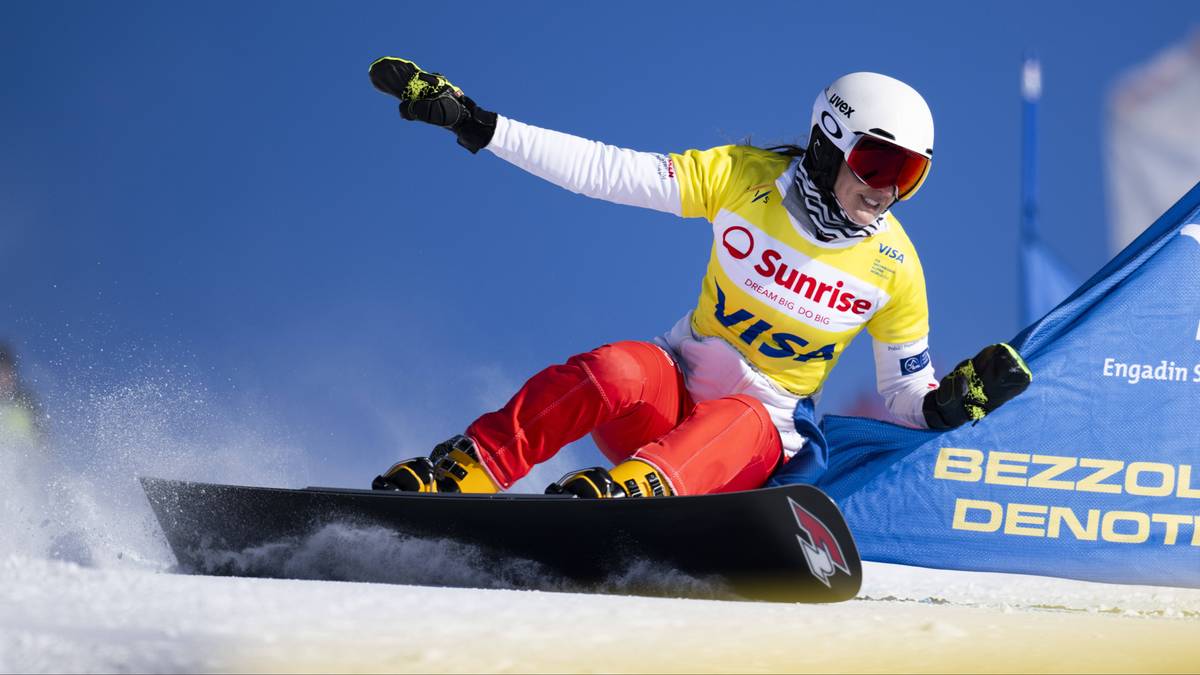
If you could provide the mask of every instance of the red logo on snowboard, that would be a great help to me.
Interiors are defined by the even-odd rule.
[[[845,557],[837,540],[821,520],[793,500],[788,498],[801,533],[797,537],[805,556],[808,565],[813,575],[827,587],[831,586],[829,578],[839,571],[851,576]]]

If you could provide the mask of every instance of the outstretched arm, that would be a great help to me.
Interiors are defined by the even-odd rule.
[[[542,129],[500,116],[495,135],[486,149],[503,159],[558,186],[580,194],[616,203],[649,208],[681,216],[680,190],[669,158],[664,155],[626,149],[551,130]]]
[[[681,196],[670,158],[661,154],[635,151],[521,123],[483,109],[440,74],[423,71],[411,61],[385,56],[371,65],[370,76],[375,87],[400,99],[400,113],[404,119],[421,121],[449,129],[457,136],[459,144],[474,153],[484,148],[520,168],[573,192],[617,203],[644,207],[681,215]]]

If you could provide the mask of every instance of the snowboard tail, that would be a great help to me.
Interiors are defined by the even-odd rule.
[[[861,584],[861,565],[852,536],[835,504],[816,487],[797,485],[715,495],[589,500],[558,496],[421,494],[326,488],[283,489],[186,482],[143,477],[140,482],[181,569],[192,573],[296,578],[315,578],[478,587],[483,586],[800,602],[835,602],[855,596]],[[374,544],[386,538],[391,548]]]

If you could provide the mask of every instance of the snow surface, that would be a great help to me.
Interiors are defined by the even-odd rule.
[[[415,583],[438,577],[478,588],[447,588],[389,583],[193,576],[171,573],[174,562],[134,477],[139,474],[264,485],[307,485],[307,477],[287,474],[289,452],[234,433],[224,445],[207,439],[181,440],[173,419],[159,417],[161,393],[152,389],[118,392],[89,408],[88,423],[71,435],[87,452],[45,448],[0,437],[0,472],[6,479],[0,506],[0,672],[429,672],[750,672],[801,671],[1060,672],[1197,671],[1200,663],[1200,590],[1108,585],[1028,576],[966,573],[867,563],[862,593],[852,601],[827,606],[674,599],[504,589],[525,584],[539,569],[480,569],[468,548],[436,542],[402,541],[365,530],[325,530],[285,553],[293,575]],[[260,564],[281,551],[244,553],[246,565]]]
[[[832,605],[798,605],[312,581],[185,576],[133,569],[95,568],[13,555],[0,562],[0,670],[11,672],[380,671],[490,672],[495,671],[669,672],[872,671],[1002,672],[1015,670],[1124,672],[1193,671],[1200,662],[1200,592],[1136,587],[1119,587],[1033,578],[939,572],[868,564],[867,584],[858,600]]]

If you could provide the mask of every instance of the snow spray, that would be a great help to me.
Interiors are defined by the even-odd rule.
[[[202,551],[199,573],[256,577],[309,579],[457,587],[676,596],[729,599],[733,595],[720,580],[699,578],[646,561],[634,560],[623,570],[604,579],[600,584],[583,588],[535,561],[490,554],[484,548],[444,538],[414,537],[375,525],[332,523],[321,526],[305,537],[292,537],[238,551],[212,550]]]
[[[44,406],[46,433],[39,439],[0,434],[0,473],[6,481],[0,496],[0,555],[57,559],[97,567],[128,565],[167,570],[174,562],[136,480],[138,474],[197,480],[293,486],[304,481],[305,462],[299,452],[260,427],[270,426],[254,416],[234,415],[217,404],[185,366],[140,366],[120,383],[99,383],[82,368],[69,368],[74,379],[59,382],[44,376],[38,385],[50,391]]]

